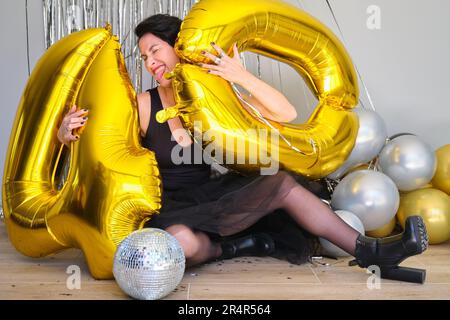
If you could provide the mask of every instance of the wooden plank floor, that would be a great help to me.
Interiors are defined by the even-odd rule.
[[[424,285],[404,283],[395,281],[382,280],[379,289],[368,289],[367,284],[368,274],[358,267],[347,267],[348,258],[337,260],[326,259],[330,266],[307,264],[299,266],[271,258],[238,258],[222,262],[209,263],[203,266],[186,270],[185,276],[176,290],[165,299],[322,299],[450,299],[450,242],[439,245],[431,246],[424,254],[407,259],[403,265],[427,269],[427,280]],[[0,299],[130,299],[121,290],[114,281],[94,280],[89,274],[81,250],[70,249],[51,257],[39,259],[28,258],[16,252],[8,240],[4,223],[0,220]],[[78,265],[82,270],[81,289],[69,290],[65,284],[69,275],[65,272],[70,265]]]

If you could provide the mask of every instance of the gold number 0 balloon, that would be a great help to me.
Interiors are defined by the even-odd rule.
[[[354,145],[358,129],[358,121],[356,116],[351,110],[357,103],[359,94],[356,75],[351,61],[345,49],[332,32],[317,20],[299,9],[280,1],[264,0],[202,0],[195,5],[183,22],[176,45],[177,53],[182,59],[192,63],[207,62],[201,53],[202,49],[216,54],[209,43],[215,42],[223,48],[231,48],[236,41],[240,51],[249,50],[289,64],[302,76],[319,101],[318,107],[305,124],[295,125],[261,121],[243,109],[230,84],[218,76],[207,74],[204,69],[191,64],[179,64],[171,75],[176,95],[176,106],[160,111],[156,119],[161,122],[179,115],[187,128],[195,132],[194,121],[201,121],[203,133],[207,132],[216,137],[214,148],[223,149],[222,154],[229,152],[230,144],[226,145],[223,138],[217,139],[222,133],[228,139],[244,139],[247,144],[255,143],[251,135],[246,134],[246,129],[276,131],[280,132],[279,147],[279,159],[280,167],[312,178],[324,177],[338,168],[348,156]],[[259,157],[252,167],[247,151],[245,164],[227,165],[241,171],[258,169],[263,163]],[[263,144],[257,142],[260,148],[266,148]],[[234,155],[241,156],[238,151]]]
[[[90,29],[73,34],[63,39],[49,49],[39,61],[28,82],[20,103],[11,135],[4,173],[3,190],[3,205],[9,238],[18,251],[31,257],[41,257],[69,247],[82,248],[92,275],[98,279],[113,278],[112,265],[116,247],[125,236],[142,226],[151,215],[159,210],[161,194],[159,172],[154,154],[140,146],[135,93],[128,77],[118,42],[108,27],[104,29]],[[89,107],[89,123],[79,141],[72,144],[69,170],[67,179],[61,190],[56,189],[55,169],[61,149],[55,134],[63,116],[75,102],[79,107]]]

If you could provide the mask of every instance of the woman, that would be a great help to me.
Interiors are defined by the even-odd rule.
[[[175,104],[171,80],[164,79],[164,74],[171,71],[180,60],[173,49],[181,22],[178,18],[159,14],[150,17],[140,23],[135,30],[146,69],[159,83],[158,87],[138,95],[139,118],[143,145],[155,152],[161,171],[164,186],[161,214],[151,220],[147,226],[164,229],[175,237],[182,246],[188,265],[195,265],[218,258],[229,258],[240,255],[278,255],[302,262],[313,253],[310,245],[310,234],[327,239],[355,257],[358,266],[367,267],[374,264],[384,268],[392,268],[408,257],[423,252],[426,248],[427,242],[422,220],[418,216],[408,220],[405,231],[401,236],[386,238],[380,241],[364,236],[341,220],[330,208],[304,186],[311,187],[306,180],[281,171],[274,175],[245,177],[236,173],[227,174],[216,180],[210,180],[210,166],[204,163],[175,165],[171,158],[171,151],[178,143],[187,149],[196,147],[178,119],[173,119],[164,124],[159,124],[155,119],[156,112]],[[296,110],[281,93],[247,72],[240,62],[236,44],[233,48],[233,57],[229,57],[220,47],[212,43],[215,54],[203,52],[213,63],[200,65],[209,72],[240,85],[249,92],[244,98],[266,117],[275,121],[288,122],[296,117]],[[75,106],[64,119],[58,134],[59,141],[67,144],[80,138],[72,134],[72,130],[87,125],[86,110],[77,111]],[[246,234],[250,230],[264,230],[269,233],[258,233],[236,238],[232,236]],[[220,244],[217,240],[224,236],[228,238]]]

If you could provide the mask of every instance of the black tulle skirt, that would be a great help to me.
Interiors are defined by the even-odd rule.
[[[224,175],[200,185],[175,191],[164,191],[163,195],[161,213],[155,216],[147,223],[146,227],[165,229],[173,224],[183,224],[193,229],[207,233],[213,241],[221,241],[242,236],[255,232],[265,232],[271,235],[275,242],[276,249],[273,257],[286,260],[292,263],[299,264],[306,262],[312,254],[316,254],[318,243],[317,239],[297,225],[295,221],[282,209],[280,209],[280,204],[293,187],[301,185],[321,198],[326,200],[330,197],[326,187],[320,182],[310,181],[300,176],[293,175],[284,171],[279,171],[276,175],[256,176],[246,176],[232,171]]]

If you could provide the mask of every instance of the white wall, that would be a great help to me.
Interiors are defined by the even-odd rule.
[[[404,132],[416,133],[435,148],[450,143],[450,103],[446,94],[450,88],[450,20],[448,16],[450,9],[450,1],[444,0],[331,0],[330,3],[335,13],[345,39],[344,43],[360,73],[372,98],[376,110],[384,119],[387,125],[389,134]],[[324,23],[342,39],[325,0],[289,0],[290,3],[297,4],[302,3],[305,9]],[[299,92],[296,88],[297,75],[292,71],[283,73],[284,83],[291,86],[284,92],[292,102],[298,101]],[[381,11],[381,30],[369,30],[366,25],[369,15],[366,11],[370,5],[378,5]],[[360,93],[365,106],[370,106],[361,84]]]
[[[0,177],[3,177],[4,162],[8,146],[12,126],[19,101],[29,75],[28,71],[28,55],[30,64],[30,71],[32,71],[33,67],[45,50],[42,14],[42,1],[34,0],[3,0],[0,4],[0,39],[2,39],[2,49],[0,52],[0,97],[2,97],[0,104]],[[29,56],[27,53],[27,41],[26,4],[28,4],[28,12]]]
[[[2,49],[0,52],[0,61],[1,65],[0,80],[1,113],[0,122],[0,171],[3,177],[3,169],[11,128],[19,98],[23,87],[28,75],[27,66],[26,32],[25,23],[25,0],[16,1],[12,0],[8,0],[1,3],[0,18],[0,28],[2,43]]]
[[[376,110],[386,121],[390,134],[402,132],[410,132],[418,134],[435,148],[450,142],[450,104],[446,94],[450,87],[450,80],[448,76],[450,69],[450,19],[446,18],[450,10],[450,2],[445,0],[330,0],[345,38],[345,44],[364,80],[372,97]],[[3,0],[0,5],[0,28],[2,43],[0,54],[1,67],[0,80],[1,111],[0,124],[0,174],[3,175],[3,167],[10,133],[17,106],[28,76],[25,8],[26,0]],[[290,67],[282,66],[280,83],[277,65],[263,58],[262,78],[283,91],[292,103],[296,105],[303,120],[316,104],[309,92],[303,92],[300,78]],[[44,51],[44,41],[42,15],[42,1],[28,0],[28,10],[30,58],[31,70]],[[340,37],[325,0],[288,0],[298,6],[303,5],[304,9],[327,25]],[[365,26],[368,15],[365,11],[369,5],[378,5],[381,10],[381,30],[370,30]],[[361,85],[361,95],[367,107],[367,98]]]

